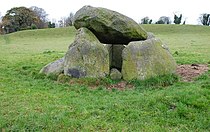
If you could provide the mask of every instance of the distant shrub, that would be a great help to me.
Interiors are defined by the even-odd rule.
[[[34,24],[32,24],[31,27],[31,29],[37,29],[37,26]]]
[[[55,23],[48,22],[48,28],[55,28]]]

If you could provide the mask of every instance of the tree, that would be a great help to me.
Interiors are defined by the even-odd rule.
[[[58,21],[59,27],[66,27],[66,18],[64,17],[60,17],[62,18]]]
[[[36,16],[41,20],[38,24],[38,28],[42,28],[46,27],[46,24],[48,20],[47,18],[48,14],[46,12],[43,8],[35,7],[37,6],[33,6],[29,8],[36,14]]]
[[[141,24],[151,24],[152,23],[152,19],[148,19],[150,18],[146,16],[147,17],[142,18],[141,20]]]
[[[1,24],[2,20],[1,11],[0,13],[0,34],[3,34],[2,22]]]
[[[199,19],[202,24],[208,26],[210,25],[210,14],[204,13],[200,15]]]
[[[17,7],[13,8],[7,11],[6,15],[4,16],[2,20],[2,24],[4,27],[5,32],[8,33],[14,32],[27,29],[31,29],[31,27],[34,23],[38,28],[38,23],[41,21],[37,15],[32,11],[28,8],[24,7]]]
[[[48,28],[55,28],[55,23],[48,22]]]
[[[152,19],[150,19],[149,24],[152,24]]]
[[[175,13],[174,15],[174,23],[176,24],[180,24],[182,19],[182,14],[180,14],[179,18]]]
[[[0,11],[0,25],[2,21],[2,16]]]
[[[171,24],[171,21],[169,17],[165,16],[161,16],[156,23],[157,24]]]
[[[73,15],[72,11],[67,18],[65,20],[66,26],[72,26],[73,24],[74,13]]]

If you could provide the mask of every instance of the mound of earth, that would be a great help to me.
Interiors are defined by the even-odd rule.
[[[208,65],[204,64],[187,64],[183,65],[180,65],[178,66],[176,71],[178,75],[180,75],[182,79],[182,81],[187,82],[192,82],[194,78],[195,78],[203,74],[208,71]]]

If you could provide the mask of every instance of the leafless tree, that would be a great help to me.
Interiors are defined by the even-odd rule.
[[[68,17],[67,17],[65,21],[66,21],[65,24],[66,22],[66,26],[72,26],[73,24],[73,22],[74,14],[71,12]]]
[[[38,28],[44,28],[45,27],[48,20],[47,18],[48,14],[46,12],[43,8],[35,7],[37,6],[33,6],[29,8],[39,17],[40,21],[41,20],[38,26],[40,27]]]

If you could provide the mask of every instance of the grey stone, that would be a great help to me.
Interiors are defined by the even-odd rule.
[[[41,73],[48,75],[49,74],[56,74],[57,75],[63,72],[64,70],[64,58],[65,57],[61,58],[55,61],[48,64],[41,69],[40,72]]]
[[[123,60],[122,71],[123,79],[128,80],[137,79],[142,80],[146,79],[160,75],[175,73],[176,69],[176,63],[169,51],[163,47],[162,48],[163,43],[158,39],[154,38],[143,41],[137,41],[129,43],[127,47],[123,50],[122,56]]]
[[[116,69],[117,68],[112,68],[110,72],[110,78],[113,80],[119,80],[123,77],[122,76],[121,72]]]
[[[108,51],[99,41],[91,31],[86,28],[80,28],[77,32],[74,42],[70,45],[68,50],[65,56],[64,67],[64,74],[69,76],[78,78],[83,77],[104,77],[109,74],[109,58]]]
[[[148,34],[147,39],[155,38],[154,34],[151,32],[147,32],[147,36]]]
[[[73,23],[76,29],[78,29],[82,27],[85,27],[92,31],[99,40],[101,43],[110,44],[127,44],[132,41],[143,40],[147,39],[147,32],[138,24],[132,19],[126,16],[114,11],[104,8],[88,6],[83,6],[80,10],[76,12]]]

